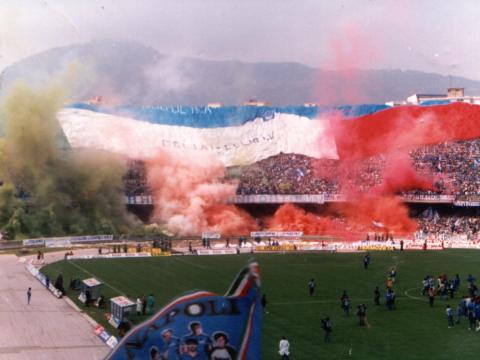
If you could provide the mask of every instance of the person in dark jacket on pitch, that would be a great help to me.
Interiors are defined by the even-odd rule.
[[[267,312],[266,307],[268,303],[268,302],[266,298],[265,294],[262,294],[261,301],[262,308],[264,313],[268,314],[268,310]]]
[[[310,280],[307,285],[308,285],[309,295],[312,296],[314,295],[315,288],[316,286],[315,281],[313,278],[311,279]]]
[[[367,254],[365,256],[363,261],[364,265],[364,269],[368,269],[368,268],[370,261],[370,255],[368,251]]]
[[[340,300],[341,300],[341,307],[343,310],[346,317],[350,316],[349,315],[350,304],[348,295],[347,294],[346,290],[344,290]]]
[[[430,307],[433,307],[435,298],[435,287],[430,287],[428,291],[429,303]]]
[[[380,305],[380,301],[379,303],[380,297],[380,292],[378,286],[375,288],[374,295],[374,304],[376,305]]]
[[[331,334],[333,330],[333,326],[331,321],[329,317],[327,316],[326,318],[321,320],[322,324],[322,328],[324,329],[325,333],[324,341],[328,343],[331,342]]]
[[[366,313],[367,309],[365,304],[362,304],[357,307],[357,312],[356,314],[359,320],[359,325],[361,326],[365,326],[366,324]]]
[[[141,301],[142,299],[142,315],[146,315],[147,304],[147,300],[145,296],[146,295],[143,295]]]

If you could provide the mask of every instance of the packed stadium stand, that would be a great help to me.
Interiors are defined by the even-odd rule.
[[[342,187],[350,187],[360,191],[369,191],[372,187],[381,185],[383,180],[383,172],[388,161],[388,155],[384,154],[353,162],[345,162],[327,159],[313,159],[306,156],[293,154],[280,154],[241,169],[236,169],[235,173],[239,175],[240,182],[237,193],[241,195],[254,194],[295,194],[342,193]],[[480,139],[452,142],[431,146],[420,147],[409,152],[413,166],[419,175],[436,178],[431,189],[413,189],[404,193],[420,195],[441,194],[468,196],[480,195],[480,178],[478,174],[480,166]],[[338,179],[344,179],[343,184]]]
[[[480,224],[477,205],[480,200],[480,138],[474,140],[450,142],[413,149],[407,153],[415,170],[422,178],[432,178],[433,187],[429,189],[410,189],[399,194],[404,196],[405,201],[410,203],[410,214],[418,223],[419,234],[424,236],[430,234],[464,234],[470,239],[478,239]],[[319,194],[340,195],[349,187],[365,193],[382,184],[384,171],[390,157],[384,154],[353,162],[327,159],[314,159],[303,155],[282,153],[247,166],[229,168],[229,178],[238,181],[237,195]],[[125,179],[127,195],[148,195],[148,187],[145,178],[146,171],[142,161],[133,161]],[[337,228],[366,233],[367,229],[350,224],[340,217],[333,220]]]

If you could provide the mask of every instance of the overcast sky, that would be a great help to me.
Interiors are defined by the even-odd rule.
[[[358,0],[100,0],[0,0],[0,69],[26,56],[54,47],[97,39],[126,39],[138,41],[151,46],[165,54],[184,55],[216,60],[231,59],[246,61],[286,61],[299,62],[310,66],[337,69],[349,67],[410,69],[457,75],[480,79],[480,25],[480,0],[424,0],[420,1]]]

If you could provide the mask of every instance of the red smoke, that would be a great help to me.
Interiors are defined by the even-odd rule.
[[[413,189],[424,190],[434,190],[434,179],[431,174],[420,174],[413,168],[412,161],[407,155],[398,153],[387,157],[382,176],[383,182],[379,185],[374,187],[371,191],[372,194],[382,196],[396,194],[402,191],[415,190]]]
[[[219,160],[213,157],[191,153],[176,154],[163,151],[153,158],[146,160],[148,184],[155,199],[156,204],[153,219],[166,227],[168,231],[176,235],[199,235],[204,231],[218,231],[224,235],[243,234],[256,229],[256,223],[247,213],[232,205],[226,205],[227,199],[235,194],[237,184],[224,181],[225,168]]]
[[[340,28],[337,34],[331,38],[327,46],[330,56],[320,66],[323,70],[319,72],[317,92],[320,105],[331,105],[365,103],[369,100],[368,94],[370,85],[367,80],[367,77],[363,78],[361,70],[370,67],[371,61],[378,61],[380,54],[370,35],[364,31],[364,20],[351,18],[339,26]]]
[[[424,106],[402,106],[396,107],[347,121],[343,120],[332,120],[331,124],[337,147],[338,156],[342,159],[357,159],[398,150],[403,151],[424,145],[432,145],[447,141],[471,139],[480,136],[480,106],[461,103],[452,103],[454,104],[423,107]]]
[[[338,228],[331,217],[318,216],[311,212],[308,212],[292,204],[284,204],[279,208],[271,218],[267,219],[266,224],[270,230],[281,231],[301,231],[308,235],[316,235],[325,234],[333,230],[340,230],[339,225]]]
[[[475,138],[480,137],[480,110],[478,106],[461,103],[427,107],[408,106],[398,107],[350,120],[331,119],[332,127],[340,160],[338,168],[334,173],[348,202],[338,205],[336,210],[350,223],[368,225],[374,221],[383,223],[390,230],[397,232],[415,231],[416,223],[408,217],[408,208],[397,199],[395,195],[407,190],[435,190],[434,183],[437,179],[432,174],[416,172],[407,151],[421,146],[438,144],[442,142]],[[368,161],[382,154],[382,168],[377,170],[381,173],[381,182],[367,191],[367,196],[364,189],[355,188],[356,180],[362,184],[362,177],[369,174]],[[328,169],[320,168],[319,173],[322,179]]]
[[[397,233],[406,233],[415,231],[417,226],[415,222],[409,218],[408,209],[399,199],[393,196],[367,195],[359,195],[354,198],[347,198],[349,201],[345,203],[339,203],[337,206],[337,211],[346,218],[349,223],[356,224],[357,227],[361,225],[370,230],[375,230],[379,232],[386,231]],[[384,227],[380,229],[374,227],[373,222],[381,223]]]

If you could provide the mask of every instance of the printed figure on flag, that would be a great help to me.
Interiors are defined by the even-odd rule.
[[[235,360],[260,359],[262,310],[260,301],[261,297],[260,288],[260,273],[258,264],[253,262],[243,269],[234,281],[226,295],[222,296],[210,292],[200,291],[191,292],[176,299],[167,305],[149,320],[131,330],[118,344],[106,358],[110,360],[137,359],[188,360]]]

